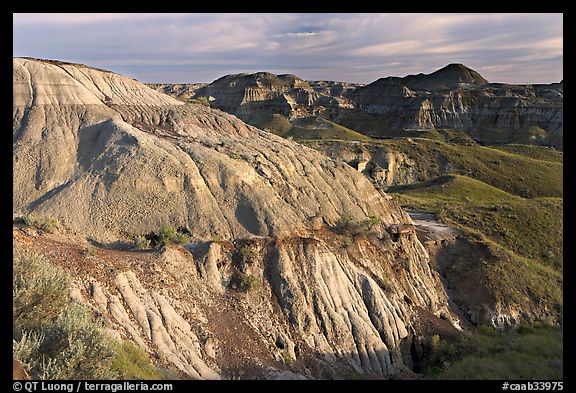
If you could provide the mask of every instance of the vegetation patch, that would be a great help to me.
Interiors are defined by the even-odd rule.
[[[253,261],[258,255],[258,251],[256,247],[251,245],[244,245],[240,250],[240,254],[245,261]]]
[[[168,371],[159,369],[152,363],[150,355],[132,342],[125,340],[116,343],[114,348],[116,354],[112,362],[111,368],[121,379],[132,380],[156,380],[173,379],[173,377]]]
[[[491,328],[481,327],[471,334],[464,334],[459,341],[452,343],[441,340],[438,344],[439,355],[436,361],[425,370],[425,375],[432,379],[455,379],[476,380],[485,379],[508,380],[563,380],[563,335],[561,327],[545,326],[521,326],[514,330],[500,332]]]
[[[500,148],[492,147],[459,145],[425,139],[415,139],[412,143],[404,139],[380,141],[378,145],[390,151],[403,153],[415,160],[415,170],[424,179],[429,179],[449,173],[463,175],[475,179],[509,193],[526,198],[541,197],[563,197],[563,171],[561,162],[536,159]],[[548,149],[541,147],[534,147],[543,151]]]
[[[365,218],[360,220],[356,219],[349,215],[342,215],[338,220],[332,228],[333,231],[339,234],[349,235],[350,236],[367,235],[371,234],[376,226],[380,225],[382,222],[381,218],[374,216],[368,216]]]
[[[500,146],[493,146],[494,149],[500,150],[515,154],[521,155],[536,160],[563,163],[563,152],[550,147],[537,146],[533,145],[511,144]]]
[[[252,275],[243,273],[239,273],[239,286],[242,291],[247,292],[251,291],[254,289],[258,288],[260,285],[260,280],[256,277]]]
[[[90,380],[95,379],[144,379],[147,375],[156,380],[161,376],[149,362],[144,354],[133,345],[116,342],[105,333],[102,318],[87,306],[75,300],[69,299],[68,294],[72,280],[66,273],[47,262],[42,255],[19,252],[15,251],[13,260],[13,357],[18,360],[34,379]]]
[[[187,101],[190,103],[200,104],[206,106],[210,107],[209,98],[207,97],[198,97],[196,98],[191,98]]]
[[[89,246],[83,250],[83,256],[89,258],[87,257],[92,257],[96,255],[97,251],[96,247],[92,246]]]
[[[54,218],[46,216],[29,215],[25,217],[24,216],[23,220],[26,225],[35,229],[41,234],[46,233],[53,233],[57,229],[58,225],[58,220]]]
[[[314,116],[299,120],[297,124],[293,124],[284,116],[276,114],[271,116],[264,116],[260,118],[251,118],[248,121],[260,128],[286,138],[292,138],[296,140],[324,140],[369,141],[373,139],[368,136],[364,135],[356,131],[322,118]]]
[[[147,249],[151,247],[151,241],[144,236],[142,235],[138,235],[133,238],[133,242],[132,244],[133,248],[138,249]]]
[[[563,198],[539,198],[527,199],[516,196],[479,181],[464,176],[454,175],[444,175],[426,182],[405,186],[397,186],[388,190],[401,205],[412,210],[420,210],[436,213],[440,221],[467,231],[477,232],[521,256],[541,262],[558,270],[562,270],[563,256]]]
[[[144,237],[150,242],[150,246],[155,247],[164,247],[175,244],[183,244],[189,242],[190,238],[188,232],[181,228],[177,229],[172,226],[168,225],[163,225],[158,232],[151,232]]]

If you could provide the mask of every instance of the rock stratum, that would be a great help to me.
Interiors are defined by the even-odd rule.
[[[421,352],[423,328],[430,320],[456,331],[459,318],[451,311],[437,272],[431,268],[429,256],[415,234],[410,217],[353,168],[316,151],[245,124],[236,117],[198,104],[185,104],[129,78],[83,65],[18,57],[13,60],[13,215],[37,214],[58,218],[62,232],[75,239],[86,238],[101,244],[112,244],[158,229],[163,223],[188,229],[193,241],[182,247],[170,247],[162,251],[129,252],[100,249],[94,258],[76,258],[78,246],[51,243],[46,248],[53,261],[74,274],[77,290],[72,295],[89,304],[104,317],[111,334],[133,340],[186,378],[335,378],[357,373],[376,378],[400,378],[412,375],[410,370]],[[43,240],[15,229],[15,247],[30,247]],[[369,233],[355,235],[345,229],[367,220],[372,223]],[[341,226],[344,216],[349,226]]]
[[[426,130],[444,128],[467,131],[477,141],[489,143],[531,143],[563,147],[563,82],[546,85],[517,85],[498,83],[490,83],[477,72],[461,64],[450,64],[434,73],[381,78],[367,85],[322,81],[305,81],[293,75],[277,75],[265,73],[227,75],[195,91],[194,98],[209,97],[211,106],[236,115],[248,123],[258,126],[267,125],[269,117],[281,115],[292,121],[300,118],[319,116],[365,135],[376,136],[388,136],[394,132],[405,130]]]

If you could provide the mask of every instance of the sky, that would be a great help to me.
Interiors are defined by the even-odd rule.
[[[178,83],[211,82],[226,74],[266,71],[277,74],[290,73],[307,80],[330,80],[360,83],[369,83],[382,77],[423,73],[428,74],[450,63],[461,63],[475,70],[491,82],[518,83],[554,83],[563,79],[563,15],[550,13],[540,14],[464,14],[410,13],[379,14],[323,13],[233,14],[220,13],[184,14],[84,14],[13,14],[13,56],[52,59],[80,63],[121,73],[145,83]]]

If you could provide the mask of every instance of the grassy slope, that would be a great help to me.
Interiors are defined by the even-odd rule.
[[[295,139],[303,140],[316,139],[344,140],[349,141],[367,141],[372,139],[357,132],[327,120],[321,118],[322,128],[314,127],[311,123],[310,127],[306,126],[304,127],[291,124],[289,120],[284,116],[276,114],[270,117],[264,117],[254,120],[253,124],[260,128],[267,130],[277,135],[287,138],[291,137]]]
[[[513,195],[477,180],[459,175],[443,175],[433,180],[413,185],[392,187],[388,192],[393,193],[401,205],[414,209],[429,211],[439,213],[439,219],[447,223],[477,232],[521,256],[532,259],[557,269],[562,269],[563,199],[547,197],[528,199]]]
[[[471,266],[487,279],[485,283],[498,302],[505,304],[515,304],[515,308],[532,311],[543,320],[547,319],[547,312],[541,312],[547,309],[554,315],[562,315],[563,295],[563,225],[562,218],[563,198],[542,197],[527,199],[506,192],[477,180],[459,175],[444,175],[435,179],[414,185],[398,186],[389,191],[402,206],[414,210],[421,210],[436,213],[440,221],[459,228],[465,232],[472,241],[486,245],[493,258],[489,261],[481,261]]]
[[[450,344],[442,341],[436,350],[438,358],[436,362],[426,370],[427,377],[435,379],[463,379],[468,380],[489,379],[512,380],[516,379],[533,380],[561,380],[563,376],[563,335],[560,327],[543,327],[521,327],[515,331],[499,332],[489,329],[480,329],[468,336],[464,336],[458,343]],[[446,369],[443,364],[450,364]]]
[[[509,144],[511,145],[496,146],[493,148],[500,150],[528,157],[533,159],[552,162],[563,163],[563,152],[550,148],[529,145],[515,144]]]
[[[544,196],[561,197],[563,192],[562,163],[534,159],[518,154],[490,147],[461,145],[425,139],[416,139],[411,143],[405,139],[383,140],[383,145],[394,151],[402,152],[416,160],[420,171],[427,174],[431,177],[447,172],[455,172],[479,180],[513,194],[525,197],[540,197]],[[440,167],[443,162],[444,168]]]

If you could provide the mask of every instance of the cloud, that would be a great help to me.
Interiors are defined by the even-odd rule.
[[[213,80],[228,72],[249,72],[253,70],[294,73],[306,79],[328,79],[367,83],[384,76],[402,76],[412,73],[429,73],[449,63],[459,62],[486,73],[492,78],[513,78],[512,83],[531,77],[535,83],[562,79],[563,14],[261,14],[260,14],[14,14],[13,56],[32,56],[74,61],[101,67],[123,67],[126,72],[145,76],[147,82],[154,82],[154,74],[166,81],[168,75],[175,82],[200,81],[200,77]],[[170,71],[161,74],[162,68]]]
[[[349,55],[360,56],[390,56],[398,54],[407,53],[413,52],[420,49],[422,45],[420,41],[412,40],[405,40],[407,41],[391,42],[367,46],[362,48],[354,49],[348,52]]]

